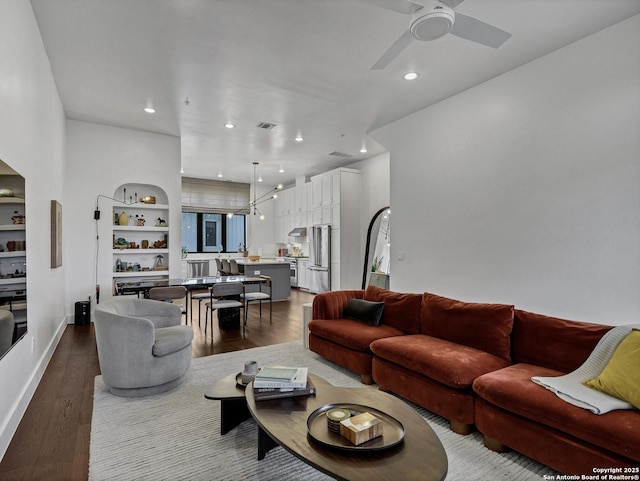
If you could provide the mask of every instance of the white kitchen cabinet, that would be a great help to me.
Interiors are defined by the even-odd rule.
[[[298,277],[298,288],[308,290],[309,288],[309,282],[307,272],[308,274],[308,265],[309,261],[306,259],[298,259],[297,273]]]
[[[330,184],[331,192],[330,194],[331,204],[339,204],[341,201],[342,176],[343,172],[340,170],[333,171],[330,175]]]
[[[327,206],[319,208],[314,209],[313,212],[312,224],[331,224],[331,206],[327,204]]]
[[[287,189],[288,194],[286,200],[287,211],[284,215],[293,215],[297,212],[296,208],[296,204],[297,198],[296,191],[297,190],[295,188]]]
[[[312,190],[312,208],[314,209],[331,205],[331,200],[332,189],[331,182],[331,174],[321,174],[311,178]]]
[[[275,212],[275,216],[284,216],[290,214],[291,205],[290,204],[293,190],[289,189],[278,191],[278,196],[275,200],[274,208]]]
[[[324,204],[319,208],[313,208],[313,224],[326,223],[332,224],[331,259],[331,290],[350,289],[359,289],[361,285],[362,264],[364,256],[363,248],[361,244],[362,230],[367,225],[362,225],[360,212],[361,196],[361,178],[359,170],[344,168],[340,168],[312,178],[311,181],[316,183],[316,193],[321,192],[326,196],[323,201],[328,200],[328,205]],[[322,190],[328,188],[328,193]],[[315,198],[314,203],[319,199]]]

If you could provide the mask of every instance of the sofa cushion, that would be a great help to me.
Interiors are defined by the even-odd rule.
[[[402,330],[406,333],[411,334],[418,334],[420,327],[420,321],[422,300],[423,294],[403,293],[399,293],[375,286],[369,285],[364,294],[364,299],[369,301],[380,302],[384,302],[384,310],[381,323],[390,325]]]
[[[318,294],[314,297],[312,305],[312,319],[337,319],[342,318],[342,314],[347,303],[351,299],[362,299],[364,294],[364,290],[343,290],[339,291],[330,291]]]
[[[563,373],[556,370],[527,364],[517,364],[478,377],[473,384],[473,388],[477,395],[493,405],[541,424],[548,426],[595,445],[633,459],[640,459],[640,431],[637,427],[640,420],[640,412],[633,410],[617,410],[601,415],[597,415],[566,402],[547,389],[531,381],[532,376],[557,376]]]
[[[361,299],[352,299],[348,301],[343,313],[343,317],[363,322],[373,326],[378,326],[381,322],[384,306],[384,302],[378,302],[368,301]]]
[[[421,333],[484,351],[509,361],[510,357],[510,337],[513,325],[514,309],[513,305],[476,303],[470,303],[452,299],[425,292],[422,310]]]
[[[155,329],[155,341],[153,345],[152,352],[154,356],[159,357],[167,355],[180,350],[185,347],[191,344],[194,334],[193,329],[187,326],[181,325]]]
[[[571,372],[580,367],[591,353],[598,342],[613,326],[607,326],[567,320],[528,312],[516,309],[512,339],[512,355],[514,363],[526,363],[545,367],[566,373]]]
[[[481,350],[426,335],[419,334],[380,339],[371,343],[370,349],[378,357],[394,363],[453,388],[462,389],[470,389],[475,378],[485,373],[500,369],[509,365],[508,361]]]
[[[309,330],[315,335],[329,340],[333,342],[357,351],[369,351],[369,345],[375,340],[390,336],[399,336],[404,335],[404,332],[392,326],[382,324],[378,326],[372,326],[355,320],[347,319],[317,319],[309,322]]]
[[[625,337],[614,352],[612,357],[599,376],[586,382],[585,385],[625,401],[640,409],[640,331],[633,329],[630,334]]]

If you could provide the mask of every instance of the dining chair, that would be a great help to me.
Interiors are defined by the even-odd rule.
[[[149,299],[165,302],[173,303],[174,300],[185,299],[184,307],[182,308],[182,312],[185,316],[185,324],[189,321],[187,320],[188,308],[188,303],[187,294],[188,292],[186,288],[182,286],[164,286],[162,287],[156,287],[149,289]]]
[[[244,301],[245,308],[244,309],[244,325],[246,326],[248,314],[248,309],[249,303],[259,302],[259,314],[262,319],[262,302],[269,300],[270,320],[270,325],[272,322],[272,311],[271,276],[262,275],[260,276],[261,281],[259,285],[259,291],[255,292],[246,292],[246,288],[242,296],[241,296]],[[263,289],[263,288],[269,289],[267,293]]]
[[[217,274],[218,276],[222,276],[223,274],[223,267],[222,262],[220,258],[215,258],[217,269]]]
[[[205,317],[205,337],[206,334],[209,316],[209,311],[211,311],[212,327],[212,339],[213,337],[213,311],[221,309],[235,308],[244,309],[245,305],[243,301],[239,300],[244,292],[244,285],[240,282],[220,282],[212,286],[210,290],[210,300],[205,303],[206,314]]]
[[[201,324],[201,305],[203,301],[210,300],[211,296],[211,287],[209,287],[207,292],[192,294],[191,297],[191,301],[196,300],[198,301],[198,326],[202,325]],[[192,320],[193,307],[191,309],[191,318]]]

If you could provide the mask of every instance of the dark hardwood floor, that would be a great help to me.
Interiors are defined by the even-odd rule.
[[[93,324],[86,326],[68,325],[0,465],[0,480],[51,481],[86,480],[88,476],[89,448],[93,399],[93,389],[94,377],[100,374]],[[212,338],[210,328],[204,336],[205,313],[203,309],[200,327],[198,323],[197,301],[192,303],[196,310],[192,323],[195,335],[193,343],[193,357],[197,358],[219,353],[275,344],[300,339],[302,335],[302,304],[313,301],[314,295],[292,289],[289,301],[273,302],[273,322],[269,325],[269,306],[263,303],[262,319],[258,318],[258,304],[250,305],[247,332],[244,339],[240,329],[220,330],[215,320]]]

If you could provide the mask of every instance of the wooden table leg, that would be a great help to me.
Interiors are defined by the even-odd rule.
[[[267,452],[279,445],[258,425],[258,460],[263,460]]]
[[[246,403],[246,399],[223,399],[221,402],[221,435],[225,434],[242,422],[250,418],[251,416]]]

